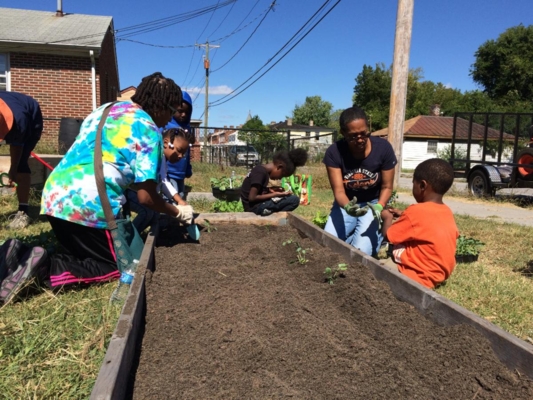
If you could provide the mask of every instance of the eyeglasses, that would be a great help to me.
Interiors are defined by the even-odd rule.
[[[170,105],[168,105],[169,109],[172,111],[172,115],[176,115],[174,114],[178,113],[178,110],[173,107]]]
[[[347,142],[352,142],[361,139],[366,139],[372,134],[369,132],[367,132],[363,134],[352,134],[350,133],[344,134],[344,137]]]

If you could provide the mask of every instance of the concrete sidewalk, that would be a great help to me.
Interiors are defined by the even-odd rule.
[[[517,206],[509,205],[492,204],[480,201],[468,201],[444,196],[444,203],[450,207],[454,214],[463,214],[482,219],[488,219],[495,222],[506,222],[529,226],[533,227],[533,210],[521,208]],[[412,204],[416,203],[412,195],[404,193],[398,193],[398,201],[403,203]]]

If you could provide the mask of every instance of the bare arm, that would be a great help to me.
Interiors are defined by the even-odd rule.
[[[156,182],[152,180],[147,181],[136,184],[137,194],[140,203],[145,206],[158,212],[167,214],[175,218],[179,213],[178,209],[172,205],[166,202],[157,192],[157,186]]]
[[[381,190],[378,201],[384,208],[392,195],[395,171],[394,169],[382,171],[382,181]]]
[[[268,200],[275,197],[281,197],[290,195],[291,193],[290,191],[280,192],[274,192],[262,194],[259,194],[259,190],[257,185],[252,185],[249,195],[249,202],[260,202]]]
[[[343,207],[350,202],[349,201],[344,187],[341,169],[328,166],[326,166],[329,181],[336,201],[340,207]]]

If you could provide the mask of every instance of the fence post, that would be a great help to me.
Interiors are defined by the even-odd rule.
[[[334,130],[332,136],[333,134],[333,142],[334,144],[337,140],[337,134],[338,134],[337,130]]]
[[[287,143],[288,149],[290,152],[291,148],[291,144],[290,135],[291,131],[289,129],[287,132]]]

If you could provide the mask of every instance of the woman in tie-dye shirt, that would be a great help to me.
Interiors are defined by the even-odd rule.
[[[45,272],[44,279],[52,287],[74,283],[90,283],[119,278],[113,247],[98,192],[94,175],[94,153],[97,128],[106,105],[102,105],[85,119],[76,140],[46,181],[41,202],[41,213],[46,215],[58,240],[70,253],[52,256],[49,274]],[[131,101],[118,102],[112,105],[102,132],[102,155],[106,189],[114,216],[119,216],[125,200],[124,191],[132,184],[136,184],[140,203],[154,210],[177,218],[186,223],[192,221],[192,208],[188,206],[177,207],[169,204],[160,197],[156,189],[162,154],[162,138],[158,130],[167,124],[182,100],[181,90],[174,82],[158,72],[143,79]]]

